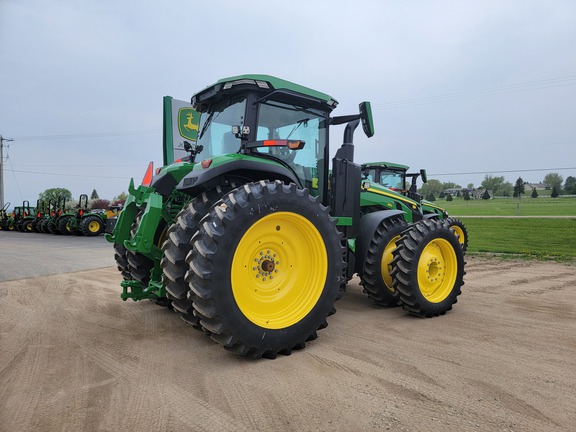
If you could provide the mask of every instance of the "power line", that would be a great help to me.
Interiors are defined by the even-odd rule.
[[[432,173],[428,176],[440,176],[459,175],[463,175],[486,174],[496,174],[526,172],[549,171],[572,170],[576,170],[576,167],[569,167],[565,168],[547,168],[529,169],[511,170],[489,171],[467,172],[443,173]]]
[[[15,173],[23,173],[32,174],[49,175],[67,177],[73,177],[94,178],[98,178],[121,179],[129,179],[132,177],[123,177],[103,175],[99,176],[95,175],[77,174],[71,174],[53,173],[43,172],[31,171],[17,170],[11,169],[13,170],[6,170]]]
[[[17,137],[17,141],[43,141],[47,140],[70,139],[99,138],[103,138],[123,136],[138,135],[161,133],[161,129],[150,129],[148,130],[122,131],[112,132],[102,132],[84,133],[70,134],[48,135],[26,136]]]
[[[491,96],[537,90],[558,87],[572,86],[576,84],[576,75],[554,78],[493,87],[482,89],[465,91],[449,94],[399,100],[372,105],[373,111],[378,111],[390,109],[401,108],[419,105],[445,102],[484,96]],[[352,109],[345,109],[340,115],[350,112],[350,113],[357,112],[356,108]]]

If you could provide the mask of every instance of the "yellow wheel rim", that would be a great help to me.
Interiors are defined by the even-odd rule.
[[[279,329],[288,327],[300,321],[307,316],[317,303],[324,289],[328,268],[327,252],[321,234],[309,220],[298,214],[289,212],[277,212],[260,219],[249,228],[240,241],[234,254],[231,272],[232,291],[237,304],[245,317],[255,324],[268,329]]]
[[[383,253],[381,263],[381,272],[382,278],[387,288],[392,292],[396,291],[395,290],[392,285],[392,278],[390,274],[392,270],[392,266],[391,264],[393,257],[392,253],[397,247],[396,243],[400,238],[400,234],[391,239],[385,247]]]
[[[465,238],[464,233],[461,227],[457,225],[455,225],[448,227],[455,233],[453,234],[457,235],[459,243],[463,246],[465,242]]]
[[[425,299],[432,303],[439,303],[446,299],[452,291],[457,277],[457,259],[456,254],[451,243],[444,239],[438,238],[428,243],[423,250],[418,263],[418,282],[420,290]]]
[[[101,224],[97,221],[90,221],[88,225],[88,230],[92,233],[98,232],[100,228]]]

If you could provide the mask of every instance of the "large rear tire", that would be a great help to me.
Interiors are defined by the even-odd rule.
[[[398,300],[402,307],[411,314],[422,317],[431,317],[445,314],[457,302],[457,298],[461,293],[461,287],[464,283],[463,278],[465,271],[464,252],[457,238],[447,225],[438,220],[426,220],[413,225],[403,235],[397,243],[397,248],[393,253],[392,270],[391,274],[393,287],[398,291]]]
[[[32,232],[33,232],[33,227],[32,225],[33,221],[31,220],[26,220],[22,222],[22,227],[21,225],[22,232],[27,232],[25,233]]]
[[[379,225],[369,243],[363,272],[360,276],[364,291],[375,304],[381,306],[398,306],[396,293],[392,283],[392,278],[390,274],[392,267],[393,252],[396,248],[396,243],[400,238],[402,233],[406,228],[408,224],[404,219],[400,217],[389,219],[385,219]]]
[[[118,270],[120,271],[122,275],[124,280],[133,280],[133,278],[129,268],[129,264],[127,258],[127,249],[123,245],[117,244],[113,244],[114,252],[114,256],[117,266]]]
[[[194,315],[193,300],[193,294],[185,277],[187,270],[185,259],[192,248],[191,239],[198,229],[199,222],[209,211],[212,206],[233,188],[232,186],[219,187],[206,191],[196,197],[180,211],[173,224],[169,228],[166,240],[162,246],[163,256],[160,264],[163,271],[163,282],[166,289],[168,298],[172,300],[173,308],[181,313],[183,319],[197,329],[201,331],[200,318]]]
[[[71,233],[67,226],[70,216],[63,216],[65,217],[60,217],[58,220],[58,229],[62,234],[66,235],[70,235]]]
[[[81,225],[81,229],[85,237],[86,236],[97,236],[104,232],[104,224],[101,218],[97,216],[87,216],[82,220]]]
[[[213,339],[234,353],[255,358],[274,358],[279,354],[289,355],[295,349],[304,348],[306,342],[317,337],[317,331],[327,326],[326,318],[332,312],[342,279],[344,262],[340,234],[325,207],[305,189],[300,189],[294,184],[287,185],[280,182],[261,181],[247,184],[232,191],[213,207],[201,222],[199,230],[192,239],[193,249],[186,259],[190,269],[186,277],[195,295],[194,306],[203,326],[210,332]]]

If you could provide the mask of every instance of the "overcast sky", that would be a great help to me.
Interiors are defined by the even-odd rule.
[[[15,141],[5,143],[5,200],[16,204],[28,199],[34,205],[39,193],[50,187],[70,188],[75,198],[96,189],[101,198],[111,199],[126,189],[131,176],[139,183],[150,160],[162,164],[162,99],[166,94],[183,101],[220,78],[247,73],[271,74],[329,94],[341,103],[333,115],[356,113],[359,101],[371,100],[377,134],[370,139],[356,132],[356,162],[383,160],[405,163],[415,170],[426,167],[430,178],[479,186],[486,174],[502,175],[513,184],[520,175],[525,181],[540,182],[548,172],[559,172],[564,178],[576,175],[576,0],[464,0],[460,1],[354,0],[229,1],[41,0],[0,0],[0,134]],[[331,132],[332,151],[341,143],[343,130],[340,126]]]

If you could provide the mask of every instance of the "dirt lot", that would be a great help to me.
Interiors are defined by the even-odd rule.
[[[120,275],[114,267],[11,281],[0,282],[0,431],[362,431],[383,430],[416,431],[565,431],[576,428],[576,266],[553,263],[514,261],[469,257],[464,292],[453,311],[436,319],[412,319],[400,309],[373,309],[355,280],[326,329],[302,351],[274,360],[247,360],[228,353],[205,336],[184,323],[175,313],[148,302],[122,302],[119,298]]]

